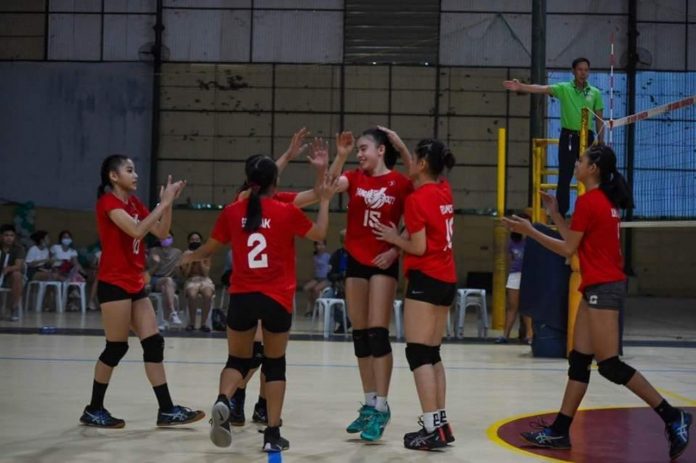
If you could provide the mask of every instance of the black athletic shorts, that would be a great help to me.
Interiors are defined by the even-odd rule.
[[[416,300],[432,304],[438,306],[450,306],[453,302],[457,291],[456,284],[442,281],[431,277],[418,270],[409,270],[407,275],[408,283],[405,298]]]
[[[100,304],[116,301],[127,300],[135,301],[148,297],[145,288],[135,293],[130,293],[118,286],[107,283],[106,282],[98,281],[97,288],[97,297]]]
[[[237,331],[247,331],[257,326],[258,321],[261,320],[263,329],[273,333],[284,333],[290,330],[292,323],[292,314],[288,312],[282,305],[273,299],[259,292],[252,293],[240,293],[230,294],[229,304],[227,316],[227,326],[231,329]]]
[[[626,281],[619,281],[617,282],[603,283],[589,286],[584,289],[582,298],[586,300],[589,307],[595,309],[602,309],[619,310],[623,308],[626,296]]]
[[[399,269],[398,259],[396,259],[392,265],[388,269],[383,269],[373,266],[364,265],[356,260],[349,254],[347,254],[348,259],[346,273],[346,278],[360,278],[369,280],[373,275],[385,275],[393,278],[398,281]]]

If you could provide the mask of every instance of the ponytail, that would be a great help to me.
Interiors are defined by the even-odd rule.
[[[261,195],[268,193],[271,188],[276,184],[278,172],[276,164],[270,157],[266,156],[254,155],[252,161],[248,160],[245,167],[246,173],[246,185],[248,185],[250,193],[248,200],[245,220],[243,229],[248,233],[256,231],[261,226],[262,218]]]
[[[592,145],[586,153],[590,161],[597,166],[600,172],[600,183],[599,187],[605,194],[609,200],[616,208],[625,209],[632,209],[634,205],[633,195],[629,186],[623,175],[619,172],[616,166],[616,156],[612,149],[606,145]]]
[[[453,154],[443,142],[437,139],[428,138],[420,141],[416,147],[415,152],[417,159],[426,159],[430,174],[436,178],[440,176],[446,168],[448,172],[455,164],[455,159]]]
[[[128,160],[127,156],[119,154],[114,154],[106,157],[101,164],[100,175],[100,179],[101,181],[98,187],[97,198],[99,198],[112,189],[111,181],[109,175],[113,171],[117,171],[120,166]]]

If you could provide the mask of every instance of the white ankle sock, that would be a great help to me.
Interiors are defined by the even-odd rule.
[[[375,407],[377,396],[376,392],[368,392],[364,394],[365,398],[365,400],[364,404],[371,407]]]
[[[423,424],[427,432],[432,432],[442,424],[440,420],[440,411],[432,411],[430,412],[424,412],[422,416]]]
[[[377,396],[376,398],[375,409],[380,412],[385,412],[388,410],[387,399],[388,398],[384,397]]]

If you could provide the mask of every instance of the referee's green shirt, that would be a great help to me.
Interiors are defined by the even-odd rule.
[[[604,109],[603,101],[599,89],[588,84],[582,89],[577,88],[574,79],[568,82],[564,82],[550,85],[552,95],[560,101],[561,113],[561,127],[578,132],[581,128],[581,108],[587,107],[594,112]],[[592,124],[588,129],[592,130]],[[593,121],[592,116],[589,121]]]

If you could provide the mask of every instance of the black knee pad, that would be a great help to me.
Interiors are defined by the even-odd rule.
[[[440,345],[433,347],[432,359],[431,364],[434,365],[441,362],[442,360],[440,354]]]
[[[160,363],[163,361],[164,343],[164,338],[159,334],[157,334],[142,340],[141,343],[143,350],[143,358],[144,362],[155,363]]]
[[[253,353],[252,358],[250,364],[250,370],[254,370],[260,367],[264,358],[264,353],[263,344],[260,342],[254,342],[253,349]]]
[[[600,374],[607,379],[616,384],[625,385],[629,382],[635,373],[636,370],[619,359],[618,356],[616,356],[602,361],[598,363],[598,369]]]
[[[262,372],[265,376],[266,382],[279,381],[286,381],[286,360],[285,356],[278,358],[273,358],[265,357],[261,368]]]
[[[368,329],[354,329],[352,333],[354,348],[355,356],[359,358],[363,358],[371,356],[372,354],[368,337]]]
[[[435,347],[417,343],[407,343],[405,351],[410,370],[413,371],[423,365],[432,365],[434,350]]]
[[[228,359],[226,363],[225,368],[237,370],[241,374],[242,378],[246,377],[246,376],[250,369],[251,358],[243,358],[232,356],[228,356]]]
[[[389,332],[387,328],[377,327],[368,328],[368,338],[371,352],[373,357],[377,358],[385,356],[391,353],[392,351],[389,338]]]
[[[583,383],[588,384],[590,379],[591,370],[590,369],[592,361],[594,356],[590,354],[585,354],[572,349],[568,357],[569,363],[568,375],[569,379]]]
[[[127,342],[112,342],[107,340],[106,345],[104,351],[100,354],[99,360],[103,363],[113,368],[117,366],[120,361],[125,355],[128,350],[129,346]]]

